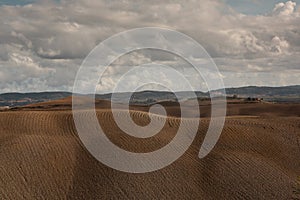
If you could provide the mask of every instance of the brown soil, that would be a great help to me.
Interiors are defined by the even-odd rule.
[[[209,124],[209,118],[203,118],[196,138],[187,152],[179,159],[169,166],[159,171],[143,174],[131,174],[117,171],[102,164],[92,157],[79,140],[74,124],[69,99],[31,106],[18,110],[0,112],[0,199],[286,199],[297,198],[297,179],[300,175],[300,122],[299,118],[300,110],[298,104],[249,104],[237,103],[228,105],[228,112],[230,116],[226,120],[225,126],[220,139],[211,153],[203,159],[198,158],[199,149]],[[179,118],[169,117],[165,126],[161,132],[152,138],[144,139],[137,139],[125,134],[116,126],[109,108],[110,102],[102,101],[97,104],[97,113],[100,123],[104,130],[109,130],[108,137],[116,144],[122,148],[135,152],[148,152],[162,147],[171,141],[177,129],[179,122]],[[139,124],[146,124],[149,120],[146,107],[134,106],[131,117]],[[165,103],[170,116],[179,116],[180,112],[176,105]],[[202,116],[209,116],[209,106],[201,105],[200,110],[207,113]]]

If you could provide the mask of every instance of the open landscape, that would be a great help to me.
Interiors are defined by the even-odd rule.
[[[165,200],[300,200],[300,0],[175,0],[138,0],[0,0],[0,200],[50,200],[54,199],[79,200],[110,199]]]
[[[211,153],[203,159],[198,159],[198,153],[210,121],[209,114],[210,107],[209,102],[200,102],[201,119],[191,119],[201,121],[196,138],[186,153],[171,165],[161,170],[143,174],[133,174],[121,172],[110,168],[101,163],[91,156],[79,139],[74,125],[71,108],[72,98],[68,97],[63,99],[29,105],[15,109],[0,112],[0,153],[0,199],[7,199],[152,199],[156,198],[169,199],[296,199],[300,198],[299,193],[300,159],[300,106],[296,103],[283,104],[264,102],[247,103],[243,101],[228,102],[226,122],[220,139]],[[112,142],[122,148],[134,152],[149,152],[160,148],[170,142],[176,133],[180,120],[180,111],[175,102],[162,102],[168,112],[167,122],[162,130],[155,136],[145,139],[138,139],[124,133],[115,123],[110,108],[110,102],[106,100],[96,100],[97,115],[100,124]],[[131,105],[131,116],[138,125],[146,125],[149,121],[148,106]],[[81,97],[83,103],[89,99]],[[120,113],[124,112],[120,103]],[[155,116],[160,119],[165,116]],[[193,117],[193,108],[190,115]]]

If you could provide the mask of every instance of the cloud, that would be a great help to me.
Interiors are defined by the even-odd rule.
[[[296,8],[296,3],[292,1],[287,1],[289,2],[283,3],[283,2],[276,4],[274,9],[273,10],[273,14],[275,15],[284,16],[288,16],[293,15],[296,13],[294,12]]]
[[[271,45],[270,50],[276,54],[280,54],[287,53],[288,50],[290,45],[289,44],[285,39],[281,39],[277,36],[274,36],[271,41]]]
[[[220,0],[188,1],[148,1],[144,0],[137,2],[96,0],[52,1],[48,0],[22,6],[0,6],[0,92],[9,91],[58,90],[72,90],[73,82],[77,71],[82,61],[95,46],[112,35],[131,28],[150,26],[166,27],[180,31],[192,37],[202,45],[215,60],[222,73],[248,73],[253,75],[253,80],[261,81],[267,85],[280,85],[283,81],[277,83],[256,75],[263,72],[280,73],[288,78],[285,84],[300,84],[295,76],[300,73],[300,29],[299,25],[300,15],[295,2],[289,1],[276,4],[272,12],[264,15],[247,15],[239,13]],[[128,70],[131,66],[154,62],[169,64],[182,71],[189,72],[186,76],[191,76],[190,66],[181,62],[178,58],[158,52],[142,51],[144,52],[134,52],[119,60],[111,67],[102,81],[103,91],[109,91],[120,75]],[[245,85],[255,83],[246,78],[239,81],[234,81],[234,76],[227,76],[228,84]],[[176,45],[184,47],[178,40]],[[193,50],[187,49],[193,56]]]

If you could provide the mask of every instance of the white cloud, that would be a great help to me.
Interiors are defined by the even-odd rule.
[[[276,54],[280,54],[287,53],[290,45],[289,44],[285,39],[281,39],[277,36],[274,36],[271,41],[271,45],[270,50]]]
[[[294,12],[296,8],[296,3],[292,1],[287,1],[289,2],[283,3],[283,2],[276,4],[274,9],[273,10],[273,14],[275,15],[284,16],[288,16],[293,15],[296,13]]]
[[[299,83],[295,75],[300,73],[300,29],[299,25],[300,17],[296,3],[289,1],[276,4],[271,14],[252,16],[242,14],[235,11],[220,0],[188,1],[140,1],[135,3],[128,1],[85,0],[63,1],[58,2],[49,0],[35,3],[31,5],[21,6],[0,6],[0,91],[20,91],[53,89],[58,90],[71,90],[78,67],[85,56],[101,41],[116,33],[132,28],[150,26],[166,27],[180,31],[192,37],[205,47],[224,73],[241,73],[248,72],[255,73],[279,71],[292,84]],[[107,73],[102,83],[107,90],[128,67],[120,67],[147,63],[155,61],[171,65],[183,71],[189,71],[189,66],[182,63],[174,57],[163,54],[144,51],[139,53],[135,52],[128,55],[127,59],[120,59]],[[254,75],[253,80],[261,81],[268,85],[277,84],[262,76]],[[235,83],[245,85],[251,82],[248,78]],[[194,50],[189,50],[192,56]],[[234,80],[234,76],[225,76],[230,77]],[[177,45],[181,45],[179,40]],[[236,81],[226,81],[234,83]]]

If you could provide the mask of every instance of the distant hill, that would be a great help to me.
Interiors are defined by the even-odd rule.
[[[59,99],[67,97],[72,95],[72,93],[68,92],[41,92],[39,93],[6,93],[0,94],[0,106],[8,106],[12,107],[17,106],[21,106],[36,103],[42,102]]]
[[[160,101],[171,101],[186,100],[194,96],[195,94],[195,93],[191,92],[177,92],[175,96],[175,94],[171,92],[161,91],[143,91],[139,92],[134,92],[130,99],[130,102],[136,104],[142,104],[146,103],[149,104],[154,103]],[[130,94],[131,93],[118,93],[114,94],[114,98],[112,100],[112,93],[108,94],[100,95],[101,94],[96,95],[96,98],[107,100],[111,100],[115,102],[123,102],[127,99]],[[198,91],[200,92],[196,92],[196,95],[199,98],[207,98],[209,94],[202,92]],[[177,94],[178,98],[176,96]]]
[[[300,102],[300,85],[295,86],[277,87],[258,87],[254,86],[235,88],[226,88],[226,95],[229,96],[238,95],[236,96],[244,98],[251,97],[257,97],[272,101],[282,101],[286,102],[291,101],[296,102]],[[73,94],[69,92],[41,92],[39,93],[6,93],[0,94],[0,107],[7,106],[13,107],[49,101],[68,97]],[[179,100],[172,92],[158,91],[143,91],[134,93],[131,97],[131,103],[140,104],[149,104],[154,103],[160,101],[170,101],[185,100],[191,97],[190,92],[178,92]],[[123,102],[128,97],[129,93],[118,93],[114,95],[114,102]],[[96,99],[111,100],[112,94],[96,94]],[[198,98],[209,98],[209,92],[204,93],[199,91],[195,93]],[[222,94],[220,90],[211,91],[214,95],[218,95]]]
[[[276,87],[262,87],[252,86],[236,88],[227,88],[226,91],[227,95],[237,95],[245,97],[252,96],[267,97],[278,96],[300,96],[300,85],[295,85],[297,86]]]
[[[227,88],[226,91],[226,95],[229,96],[237,95],[239,97],[245,98],[249,97],[264,98],[264,100],[268,101],[277,102],[300,102],[300,85],[294,85],[296,86],[275,87],[262,87],[252,86],[236,88]]]

